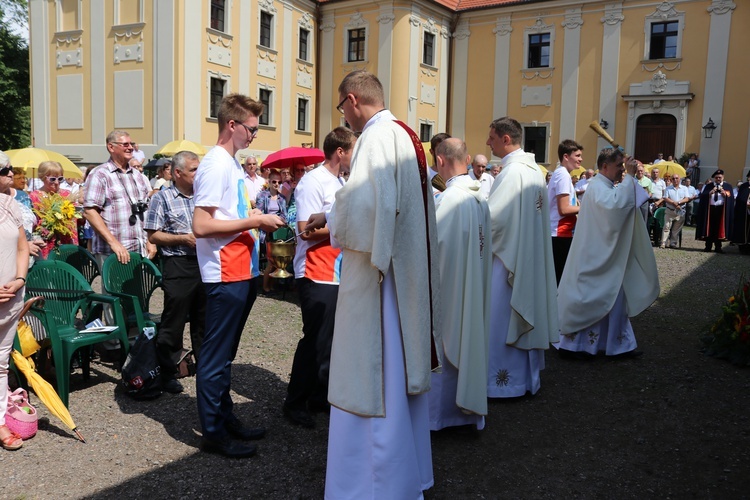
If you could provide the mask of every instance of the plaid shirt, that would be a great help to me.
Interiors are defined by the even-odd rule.
[[[135,224],[131,225],[129,221],[132,214],[131,204],[139,202],[147,202],[150,186],[147,178],[138,171],[129,166],[123,173],[111,159],[106,163],[98,166],[87,179],[87,186],[84,204],[84,208],[96,208],[100,210],[100,214],[110,232],[127,250],[144,254],[147,237],[140,217],[135,217]],[[113,252],[101,235],[95,233],[92,242],[93,253],[109,255]]]
[[[161,190],[152,197],[145,223],[145,229],[164,232],[170,234],[187,234],[192,232],[192,221],[194,209],[194,201],[193,196],[185,196],[173,185]],[[183,245],[161,246],[163,256],[175,256],[196,255],[196,249]]]

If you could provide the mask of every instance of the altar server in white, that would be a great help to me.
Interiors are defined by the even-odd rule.
[[[385,109],[382,84],[375,76],[364,71],[356,71],[347,75],[339,86],[339,109],[353,129],[362,133],[353,150],[349,180],[337,194],[327,219],[333,243],[342,249],[342,264],[330,365],[328,398],[331,405],[325,496],[329,499],[419,499],[433,484],[428,402],[431,368],[437,368],[437,339],[433,339],[434,312],[438,311],[437,239],[434,204],[425,155],[417,135]],[[312,216],[308,227],[323,227],[319,217]]]
[[[568,261],[560,283],[558,299],[561,334],[559,346],[561,355],[573,352],[595,354],[602,351],[608,356],[632,357],[640,354],[629,318],[638,315],[655,301],[660,291],[656,264],[647,229],[638,207],[649,197],[634,179],[638,162],[629,156],[623,165],[623,152],[608,147],[600,152],[597,162],[600,174],[591,180],[581,207]]]
[[[492,308],[490,324],[489,365],[487,385],[488,397],[501,398],[522,396],[527,392],[536,393],[540,387],[540,372],[544,367],[544,350],[558,340],[558,327],[555,272],[550,235],[548,194],[544,177],[540,175],[534,155],[524,152],[521,147],[522,128],[518,121],[508,116],[491,122],[487,144],[495,155],[502,159],[502,170],[495,180],[488,201],[491,214],[493,263],[492,278]]]
[[[484,428],[484,417],[487,413],[487,393],[486,386],[490,309],[490,290],[492,259],[489,232],[491,226],[489,208],[482,193],[480,182],[471,178],[466,172],[470,159],[465,142],[457,138],[449,138],[440,144],[436,151],[438,172],[445,181],[447,188],[436,202],[441,296],[440,327],[442,333],[443,361],[442,373],[432,373],[432,387],[428,395],[430,403],[430,427],[433,431],[453,426],[474,425],[480,430]]]

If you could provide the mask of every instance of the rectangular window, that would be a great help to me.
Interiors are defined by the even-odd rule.
[[[308,61],[308,55],[309,51],[308,47],[309,37],[310,32],[304,28],[300,28],[299,33],[299,54],[298,58],[304,61]]]
[[[218,118],[218,114],[221,103],[225,93],[226,80],[212,77],[210,79],[210,107],[209,116],[212,118]]]
[[[420,123],[420,142],[429,142],[433,135],[432,130],[432,125],[427,123]]]
[[[547,127],[526,126],[524,129],[524,152],[535,154],[535,159],[537,163],[546,163],[547,151]]]
[[[225,0],[211,0],[210,15],[210,24],[211,28],[223,32],[225,27]]]
[[[366,28],[348,29],[348,55],[347,62],[361,61],[365,61],[365,52],[366,32]]]
[[[678,31],[679,21],[669,21],[667,22],[655,23],[651,24],[651,35],[650,42],[649,59],[677,58]]]
[[[423,52],[423,64],[433,66],[435,61],[434,55],[435,43],[435,35],[430,33],[424,33]]]
[[[528,68],[532,68],[549,67],[550,49],[550,33],[542,33],[540,34],[533,34],[529,35]]]
[[[309,102],[307,99],[299,98],[298,103],[297,130],[302,131],[307,131],[307,122],[308,108]]]
[[[273,15],[262,11],[260,21],[260,45],[265,47],[272,48],[272,33]]]
[[[270,124],[271,107],[272,101],[272,91],[265,89],[260,89],[259,94],[259,98],[260,102],[264,105],[264,110],[259,119],[259,124],[262,125],[269,126]]]

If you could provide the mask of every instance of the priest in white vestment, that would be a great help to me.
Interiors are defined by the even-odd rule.
[[[453,426],[475,425],[478,430],[484,429],[484,417],[487,413],[487,395],[486,386],[490,309],[490,291],[492,256],[489,237],[490,219],[489,208],[481,190],[481,184],[466,173],[470,157],[463,139],[451,138],[443,141],[436,150],[438,172],[445,181],[447,188],[436,202],[441,300],[440,325],[443,353],[442,373],[432,373],[432,387],[428,395],[430,406],[430,428],[434,431]]]
[[[630,156],[624,164],[622,152],[608,147],[600,153],[597,162],[600,174],[592,178],[582,203],[567,263],[560,283],[558,299],[561,335],[559,344],[560,354],[585,353],[592,355],[603,352],[608,356],[628,357],[640,354],[629,318],[638,315],[655,301],[660,291],[656,264],[647,229],[638,207],[646,201],[648,194],[634,178],[639,163]]]
[[[544,367],[544,350],[558,340],[558,325],[555,272],[549,223],[549,207],[546,182],[539,171],[534,155],[526,153],[521,149],[522,128],[518,121],[508,116],[491,122],[487,144],[495,155],[502,159],[502,170],[495,179],[488,201],[491,215],[493,263],[492,276],[492,309],[490,322],[489,365],[487,381],[488,398],[502,398],[522,396],[528,392],[534,394],[540,389],[540,372]]]
[[[328,396],[331,408],[325,495],[326,499],[418,499],[433,483],[427,392],[430,388],[431,369],[437,367],[437,338],[433,339],[434,312],[438,311],[437,236],[433,198],[427,174],[427,163],[418,136],[385,109],[382,85],[375,76],[364,71],[355,71],[346,76],[339,87],[339,109],[353,129],[363,131],[352,153],[350,179],[339,191],[328,215],[328,222],[333,244],[342,248],[343,256],[330,365]],[[307,227],[322,227],[323,221],[313,215]]]

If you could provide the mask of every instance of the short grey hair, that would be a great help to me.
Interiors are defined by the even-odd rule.
[[[107,135],[106,142],[107,144],[115,142],[121,137],[126,136],[130,137],[130,136],[129,132],[121,130],[113,130]]]
[[[10,160],[8,156],[2,151],[0,151],[0,168],[4,168],[10,166]]]
[[[190,151],[181,151],[176,154],[172,156],[172,168],[179,170],[183,172],[189,161],[190,162],[199,160],[198,155]]]

